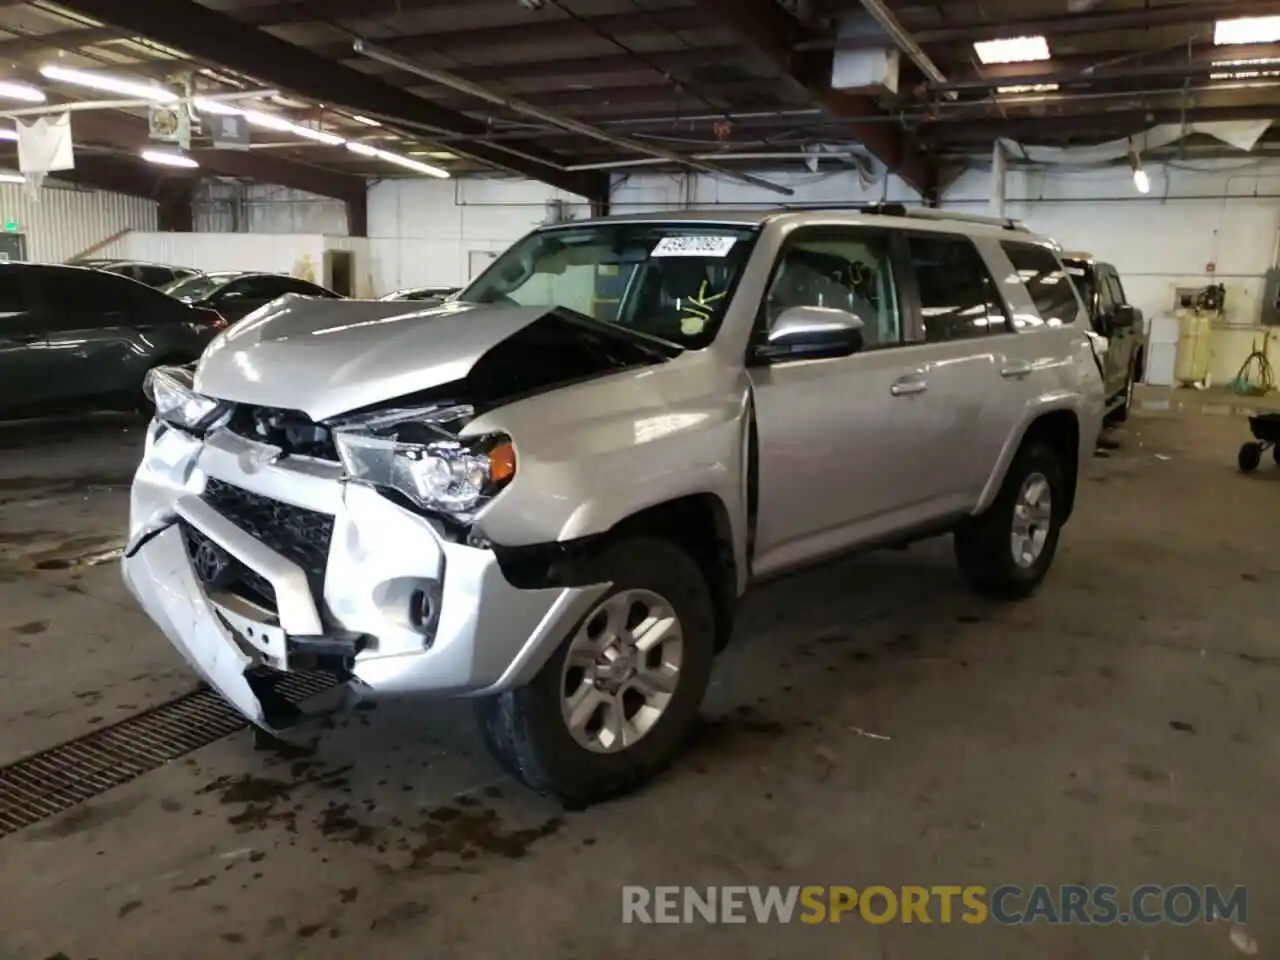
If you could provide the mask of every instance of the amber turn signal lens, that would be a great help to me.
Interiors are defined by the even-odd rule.
[[[507,484],[514,476],[516,471],[516,458],[513,445],[508,441],[504,441],[495,446],[489,453],[489,474],[492,485],[497,489]]]

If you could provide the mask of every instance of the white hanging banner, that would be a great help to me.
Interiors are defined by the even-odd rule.
[[[1274,121],[1264,119],[1255,121],[1224,121],[1159,125],[1132,136],[1094,145],[1071,147],[1038,146],[1019,143],[1003,137],[999,142],[1013,157],[1044,164],[1085,164],[1104,163],[1125,158],[1133,148],[1141,154],[1172,144],[1193,133],[1206,134],[1242,151],[1251,151]]]
[[[74,159],[70,112],[65,112],[59,115],[50,117],[39,117],[29,124],[17,118],[19,170],[25,174],[40,174],[74,168]]]

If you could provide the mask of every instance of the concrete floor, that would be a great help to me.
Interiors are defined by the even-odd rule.
[[[1280,923],[1270,909],[1280,891],[1280,834],[1273,822],[1280,791],[1280,630],[1280,468],[1240,477],[1233,462],[1248,429],[1233,400],[1188,393],[1149,395],[1109,457],[1092,462],[1054,570],[1040,595],[1019,605],[990,606],[963,590],[944,541],[848,560],[768,587],[749,599],[734,646],[720,661],[702,726],[684,761],[640,795],[583,812],[565,812],[504,779],[475,740],[466,704],[388,705],[349,716],[304,751],[258,751],[242,732],[0,843],[0,958],[504,957],[997,958],[1212,958],[1238,955],[1227,925],[1083,928],[842,924],[838,926],[622,926],[622,884],[935,884],[1184,883],[1250,887],[1250,933],[1265,957],[1280,949]],[[0,764],[140,711],[194,686],[183,665],[125,595],[114,563],[92,563],[120,541],[127,479],[141,439],[139,425],[105,418],[88,424],[0,427]]]

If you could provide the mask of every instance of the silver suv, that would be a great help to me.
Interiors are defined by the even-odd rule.
[[[980,591],[1005,598],[1029,594],[1045,576],[1074,501],[1080,461],[1095,449],[1104,395],[1083,309],[1052,245],[1014,223],[880,208],[653,215],[576,222],[539,229],[514,245],[452,302],[425,307],[399,302],[282,300],[221,333],[194,370],[162,369],[149,378],[157,413],[135,481],[124,575],[135,597],[194,668],[254,723],[276,732],[298,718],[273,685],[290,670],[331,670],[357,695],[472,695],[487,744],[518,779],[575,803],[596,801],[636,785],[670,759],[695,720],[717,652],[730,642],[737,600],[756,582],[848,551],[952,532],[961,573]]]

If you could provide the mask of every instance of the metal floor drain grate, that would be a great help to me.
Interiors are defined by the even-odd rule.
[[[38,823],[248,726],[248,722],[213,690],[203,688],[105,728],[0,768],[0,838]],[[299,703],[333,687],[336,679],[326,674],[288,674],[277,678],[273,689],[291,703]]]

